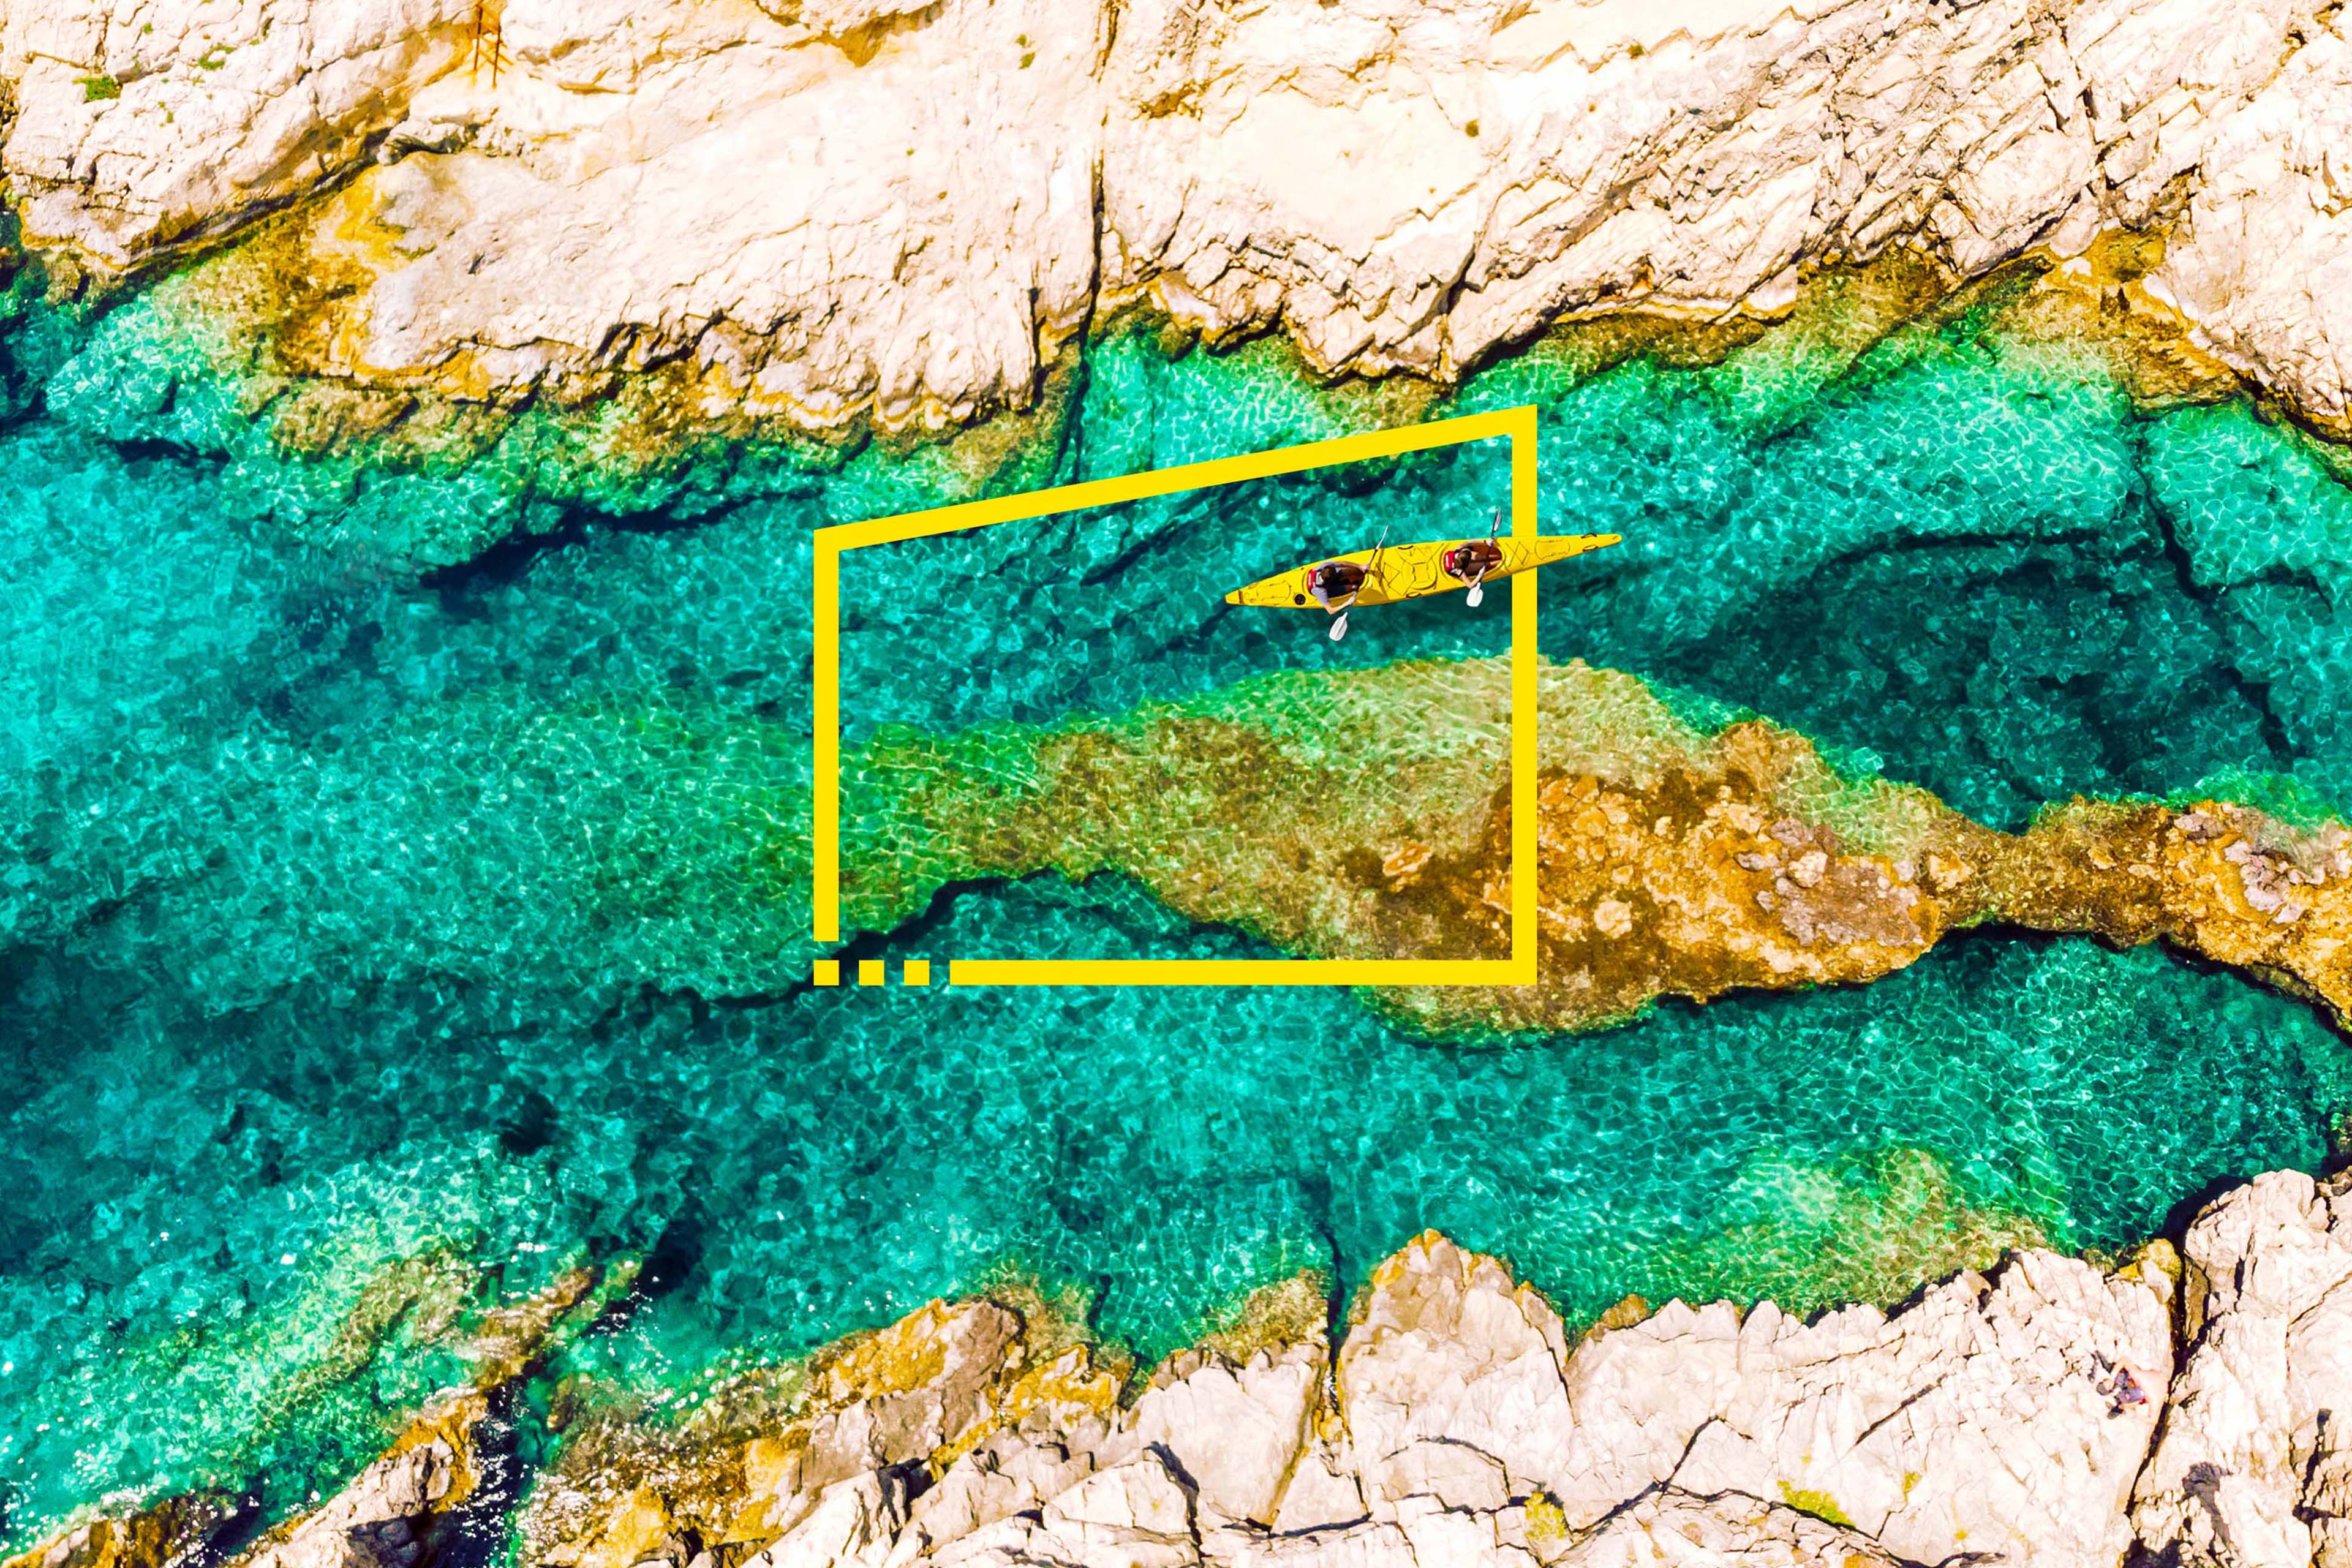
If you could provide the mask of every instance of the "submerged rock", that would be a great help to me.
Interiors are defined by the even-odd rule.
[[[2281,984],[2352,1022],[2352,832],[2333,822],[2300,830],[2244,805],[2074,802],[2048,810],[2022,835],[1984,828],[1919,788],[1836,773],[1805,737],[1759,720],[1706,732],[1681,721],[1635,677],[1573,662],[1541,669],[1538,811],[1539,980],[1533,986],[1436,986],[1387,993],[1388,1004],[1430,1030],[1562,1030],[1626,1018],[1656,997],[1871,981],[1913,963],[1948,931],[1991,921],[2135,944],[2159,939]],[[1505,664],[1475,660],[1261,679],[1188,701],[1046,731],[998,727],[950,737],[884,732],[857,759],[844,899],[853,922],[886,931],[960,876],[1124,870],[1191,920],[1242,925],[1292,951],[1350,958],[1500,958],[1509,952],[1511,826],[1504,745],[1510,705]],[[1007,788],[1006,757],[1024,757],[1018,788]]]

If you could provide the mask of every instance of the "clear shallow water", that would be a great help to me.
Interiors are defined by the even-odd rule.
[[[1489,439],[1391,463],[1227,486],[1150,501],[857,550],[843,557],[844,742],[853,746],[887,722],[940,729],[999,720],[1032,724],[1181,699],[1272,670],[1362,668],[1410,658],[1481,658],[1508,651],[1510,595],[1496,590],[1475,610],[1457,594],[1354,615],[1345,639],[1332,643],[1320,610],[1294,613],[1223,605],[1223,593],[1292,565],[1381,542],[1486,534],[1509,494],[1509,443]]]
[[[968,1284],[1005,1258],[1094,1290],[1108,1331],[1162,1348],[1239,1290],[1304,1265],[1356,1273],[1426,1224],[1507,1253],[1578,1313],[1626,1291],[1815,1290],[1839,1273],[1818,1255],[1903,1196],[1888,1149],[1932,1150],[1967,1205],[2079,1247],[2124,1244],[2216,1177],[2320,1160],[2326,1118],[2348,1101],[2341,1045],[2296,1004],[2155,955],[1974,937],[1867,991],[1738,1000],[1589,1037],[1465,1053],[1401,1039],[1340,994],[811,992],[794,858],[805,776],[807,531],[932,499],[927,470],[867,453],[836,475],[735,473],[736,505],[632,515],[520,505],[534,539],[465,564],[406,551],[396,506],[326,499],[303,526],[262,505],[254,465],[153,427],[82,361],[31,400],[54,358],[17,335],[16,416],[0,438],[0,1540],[107,1490],[271,1473],[281,1502],[356,1464],[451,1363],[432,1328],[444,1309],[533,1285],[572,1258],[656,1251],[664,1290],[574,1362],[625,1380],[685,1384],[728,1354],[779,1355]],[[2343,788],[2342,491],[2313,458],[2240,409],[2138,418],[2107,388],[1940,337],[1879,358],[1764,421],[1707,375],[1630,366],[1581,383],[1538,355],[1491,371],[1458,405],[1544,403],[1547,525],[1624,531],[1633,542],[1549,579],[1546,645],[1778,716],[2004,823],[2065,791],[2172,790],[2224,772]],[[1486,511],[1487,458],[1469,452],[1389,487],[1297,486],[1234,506],[1120,514],[1068,531],[1069,569],[1119,571],[1087,594],[1061,567],[949,542],[902,552],[861,583],[845,674],[860,722],[1034,719],[1210,688],[1263,667],[1491,648],[1497,617],[1402,611],[1332,647],[1305,621],[1225,614],[1209,592],[1341,542]],[[1102,346],[1065,473],[1090,475],[1338,433],[1353,416],[1261,352],[1169,363],[1123,339]],[[971,889],[879,952],[1220,952],[1238,939],[1181,929],[1131,893]]]
[[[1811,1306],[1825,1283],[1882,1292],[1936,1255],[1937,1236],[1871,1231],[1888,1185],[1865,1157],[1901,1145],[1944,1152],[1968,1200],[2036,1226],[2058,1246],[2123,1245],[2160,1226],[2170,1205],[2216,1178],[2321,1159],[2312,1108],[2352,1100],[2352,1063],[2305,1009],[2153,952],[1978,937],[1867,989],[1664,1008],[1638,1027],[1501,1049],[1454,1050],[1398,1037],[1342,993],[809,991],[749,1006],[643,994],[600,1012],[479,984],[332,996],[304,986],[228,1017],[122,1005],[120,978],[49,963],[20,971],[5,1042],[43,1092],[15,1119],[5,1176],[34,1233],[11,1247],[6,1353],[50,1431],[16,1430],[12,1474],[35,1509],[102,1484],[267,1462],[282,1489],[364,1460],[389,1415],[453,1363],[393,1338],[323,1389],[303,1389],[294,1368],[331,1352],[336,1325],[395,1258],[440,1254],[500,1264],[506,1289],[529,1289],[570,1257],[656,1251],[668,1292],[565,1363],[646,1386],[685,1388],[735,1352],[780,1354],[986,1277],[1003,1259],[1092,1294],[1100,1327],[1153,1354],[1244,1289],[1313,1266],[1352,1286],[1373,1260],[1426,1226],[1508,1254],[1572,1314],[1591,1316],[1622,1293],[1768,1293]],[[911,943],[919,949],[1220,956],[1256,951],[1240,939],[1187,931],[1138,892],[1042,881],[956,897]]]

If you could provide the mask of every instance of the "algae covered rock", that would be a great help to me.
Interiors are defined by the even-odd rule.
[[[224,1492],[202,1491],[165,1499],[143,1510],[86,1520],[0,1564],[0,1568],[180,1568],[206,1557],[217,1537],[233,1529],[247,1509],[247,1500]]]
[[[1385,1008],[1434,1034],[1552,1031],[1622,1021],[1664,994],[1705,1001],[1731,991],[1868,982],[1910,964],[1949,931],[1993,921],[2131,944],[2160,940],[2267,978],[2352,1019],[2352,831],[2331,820],[2300,828],[2243,804],[2071,801],[2051,806],[2020,835],[1983,827],[1918,787],[1838,771],[1806,737],[1756,718],[1706,730],[1685,721],[1638,678],[1572,661],[1539,671],[1536,984],[1394,988],[1380,994]],[[1503,958],[1510,950],[1512,864],[1507,664],[1475,659],[1260,678],[1192,700],[1044,731],[1001,725],[948,737],[885,730],[852,763],[844,890],[850,920],[887,931],[956,878],[1055,870],[1073,879],[1124,871],[1190,920],[1239,925],[1292,952],[1341,958]]]

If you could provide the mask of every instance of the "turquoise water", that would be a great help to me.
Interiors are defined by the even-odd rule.
[[[1475,609],[1455,595],[1353,615],[1343,640],[1328,640],[1324,615],[1223,605],[1222,593],[1307,560],[1379,544],[1384,528],[1395,541],[1486,534],[1509,494],[1509,443],[1490,438],[1396,463],[1244,483],[1149,501],[854,551],[842,560],[844,738],[852,746],[887,722],[942,729],[996,720],[1034,724],[1191,696],[1272,670],[1365,668],[1405,658],[1484,657],[1507,652],[1511,595],[1496,589]],[[1589,562],[1557,568],[1563,584],[1591,573]]]
[[[569,1363],[676,1388],[738,1352],[774,1354],[901,1312],[1007,1258],[1094,1294],[1099,1326],[1155,1352],[1236,1291],[1308,1266],[1353,1284],[1371,1261],[1427,1225],[1511,1256],[1570,1312],[1589,1317],[1630,1289],[1658,1298],[1739,1279],[1738,1265],[1688,1257],[1729,1226],[1778,1222],[1809,1259],[1851,1243],[1804,1174],[1866,1203],[1866,1176],[1835,1162],[1895,1143],[1950,1152],[1973,1196],[2025,1213],[2062,1245],[2120,1245],[2161,1226],[2168,1207],[2213,1178],[2320,1159],[2311,1107],[2352,1100],[2352,1063],[2308,1013],[2222,975],[2189,972],[2153,952],[1972,938],[1873,988],[1664,1009],[1638,1027],[1506,1049],[1458,1050],[1400,1038],[1341,993],[810,991],[749,1005],[652,994],[572,1012],[488,985],[331,996],[302,987],[244,1014],[205,1017],[148,1003],[124,1017],[121,978],[51,960],[18,970],[6,1041],[44,1091],[15,1119],[5,1174],[35,1234],[12,1237],[5,1350],[51,1430],[13,1432],[12,1473],[35,1509],[68,1500],[47,1490],[187,1473],[216,1456],[299,1479],[364,1459],[381,1417],[448,1362],[394,1342],[340,1382],[323,1409],[288,1397],[276,1311],[315,1315],[337,1280],[433,1247],[501,1264],[506,1289],[529,1289],[568,1255],[656,1251],[667,1292]],[[1188,931],[1139,894],[1045,882],[959,895],[909,943],[915,951],[1070,951],[1150,957],[1250,953],[1241,939]],[[208,1337],[188,1343],[163,1325],[194,1320]]]
[[[870,449],[832,473],[739,455],[677,489],[556,493],[509,452],[456,477],[274,468],[214,400],[136,356],[134,310],[75,335],[37,313],[9,337],[0,453],[0,1053],[11,1077],[0,1184],[0,1542],[106,1491],[268,1477],[280,1505],[355,1465],[453,1361],[451,1317],[583,1258],[655,1255],[642,1300],[558,1367],[681,1389],[738,1358],[780,1355],[970,1284],[1006,1259],[1092,1293],[1104,1329],[1156,1350],[1244,1288],[1309,1265],[1348,1280],[1426,1224],[1507,1253],[1580,1314],[1623,1293],[1759,1288],[1707,1239],[1768,1229],[1819,1250],[1883,1196],[1889,1150],[1931,1150],[1977,1209],[2023,1217],[2067,1246],[2122,1246],[2218,1177],[2322,1160],[2328,1116],[2352,1103],[2341,1043],[2297,1004],[2156,954],[1977,935],[1868,990],[1731,1000],[1596,1036],[1465,1052],[1399,1037],[1341,993],[922,994],[809,989],[796,859],[806,777],[808,530],[933,499],[940,471]],[[2174,790],[2209,775],[2291,774],[2325,795],[2348,783],[2336,606],[2347,500],[2318,458],[2240,407],[2141,418],[2097,382],[2032,369],[1964,334],[1885,349],[1788,416],[1755,419],[1717,376],[1631,365],[1581,382],[1537,357],[1490,371],[1454,406],[1541,401],[1547,526],[1622,530],[1630,543],[1549,579],[1545,646],[1768,712],[2004,823],[2067,791]],[[1486,513],[1494,455],[1472,450],[1393,476],[1311,481],[1091,518],[1023,550],[994,537],[906,548],[856,580],[845,673],[856,725],[1042,718],[1201,689],[1267,667],[1492,648],[1503,604],[1369,616],[1336,648],[1301,620],[1227,612],[1205,593],[1336,544]],[[1334,434],[1353,416],[1263,351],[1172,363],[1120,338],[1100,345],[1059,472],[1085,476]],[[1239,937],[1183,928],[1128,889],[968,887],[863,952],[1234,952]]]

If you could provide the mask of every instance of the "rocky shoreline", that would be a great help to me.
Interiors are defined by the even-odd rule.
[[[1954,284],[2034,256],[2114,305],[2174,323],[2200,354],[2344,436],[2352,206],[2341,158],[2352,58],[2332,5],[2189,0],[1631,6],[1335,0],[1248,8],[1062,0],[677,0],[624,7],[526,0],[267,0],[233,8],[13,0],[0,7],[0,164],[26,248],[100,279],[142,275],[226,243],[252,263],[186,289],[192,343],[244,323],[271,340],[275,369],[380,400],[428,393],[478,405],[604,395],[622,378],[660,368],[678,414],[754,413],[807,428],[940,426],[1033,404],[1066,343],[1097,318],[1142,300],[1217,340],[1276,328],[1328,374],[1413,372],[1444,383],[1555,321],[1643,312],[1696,320],[1780,316],[1819,269],[1914,251]],[[2128,267],[2103,265],[2102,237],[2136,236]]]
[[[230,1552],[216,1546],[231,1507],[200,1497],[77,1526],[5,1568],[444,1568],[496,1558],[568,1568],[1310,1568],[1669,1563],[2212,1563],[2227,1568],[2352,1562],[2352,1176],[2263,1175],[2206,1205],[2176,1247],[2159,1238],[2115,1268],[2035,1249],[1928,1288],[1892,1312],[1851,1306],[1803,1323],[1771,1306],[1622,1303],[1580,1338],[1503,1263],[1426,1233],[1377,1268],[1333,1347],[1322,1300],[1304,1279],[1262,1292],[1240,1324],[1136,1377],[1032,1300],[942,1301],[823,1352],[758,1397],[663,1421],[582,1417],[550,1466],[520,1486],[499,1447],[501,1384],[451,1391],[341,1493]]]
[[[519,409],[621,410],[597,464],[749,420],[814,432],[943,429],[1023,409],[1049,426],[1083,334],[1131,310],[1213,343],[1278,331],[1318,376],[1402,375],[1438,389],[1562,321],[1806,322],[1807,291],[1847,267],[1906,273],[1905,305],[2033,271],[2018,321],[2159,335],[2146,384],[2174,398],[2250,385],[2334,439],[2352,437],[2352,58],[2340,9],[2315,0],[2118,0],[1665,5],[1292,0],[1255,6],[1076,0],[0,0],[0,279],[26,255],[94,339],[73,374],[90,428],[141,440],[168,411],[187,445],[264,418],[277,448],[316,457],[381,437],[419,460],[486,452]],[[672,1417],[557,1402],[546,1452],[518,1451],[515,1412],[554,1313],[604,1308],[586,1276],[566,1282],[339,1492],[273,1521],[233,1493],[108,1500],[5,1568],[1612,1568],[1647,1563],[2352,1565],[2352,1178],[2284,1172],[2219,1194],[2180,1234],[2114,1266],[2029,1247],[1882,1309],[1623,1303],[1580,1333],[1504,1263],[1426,1234],[1379,1266],[1341,1323],[1312,1280],[1265,1290],[1236,1326],[1140,1373],[1041,1302],[1005,1293],[934,1304]],[[2352,840],[2218,800],[2061,806],[2029,834],[1999,835],[1914,792],[1850,790],[1790,734],[1753,727],[1546,760],[1545,988],[1470,999],[1486,1027],[1555,1027],[1622,1016],[1657,995],[1871,979],[1979,921],[2179,944],[2352,1012]],[[992,797],[952,801],[971,836],[921,840],[943,864],[851,893],[899,920],[948,876],[1128,868],[1178,910],[1319,951],[1500,938],[1499,819],[1475,745],[1424,763],[1421,797],[1345,817],[1314,779],[1282,807],[1368,825],[1311,879],[1248,848],[1302,832],[1154,841],[1136,800],[1232,791],[1271,751],[1203,748],[1198,714],[1157,731],[1063,733],[1038,749],[1066,791],[1021,816]],[[1819,357],[1846,365],[1905,311],[1824,310]],[[463,561],[494,536],[468,499],[415,558]],[[1034,447],[1017,416],[975,435],[974,465]],[[1445,1027],[1456,994],[1399,1003]]]

